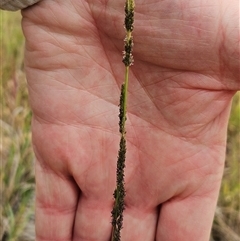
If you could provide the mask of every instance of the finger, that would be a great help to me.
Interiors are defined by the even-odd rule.
[[[176,199],[169,201],[163,204],[160,212],[160,216],[158,224],[157,235],[156,241],[193,241],[191,240],[200,241],[204,241],[209,240],[212,223],[216,204],[216,198],[205,197],[195,196],[180,200]]]
[[[157,208],[155,209],[145,210],[143,209],[126,207],[123,214],[124,215],[123,222],[123,227],[121,235],[123,241],[131,241],[135,240],[140,241],[151,241],[155,240],[158,213]]]
[[[112,228],[111,223],[111,212],[113,204],[113,199],[106,200],[107,198],[103,201],[95,199],[90,199],[85,196],[82,196],[79,201],[79,205],[77,211],[75,222],[74,232],[73,237],[73,241],[109,241],[111,236],[111,232]]]
[[[78,188],[73,180],[62,177],[58,175],[51,170],[40,165],[40,164],[37,160],[36,165],[36,231],[36,241],[49,240],[57,240],[72,241],[72,233],[79,192]]]

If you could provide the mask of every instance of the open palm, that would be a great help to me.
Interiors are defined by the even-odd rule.
[[[239,61],[238,42],[238,22],[237,1],[222,1],[220,5],[218,0],[209,2],[201,0],[180,0],[153,1],[141,0],[136,3],[134,38],[134,66],[131,67],[129,89],[127,124],[126,203],[122,235],[122,241],[204,241],[208,240],[223,171],[226,140],[226,130],[232,96],[240,87],[238,72]],[[34,6],[23,11],[23,28],[26,39],[26,56],[25,61],[31,106],[33,111],[33,119],[32,126],[34,147],[37,159],[36,164],[36,230],[37,240],[92,241],[109,241],[111,234],[111,212],[114,200],[112,195],[115,187],[115,173],[119,139],[118,126],[118,109],[120,89],[124,76],[124,66],[121,62],[124,36],[123,22],[124,16],[123,1],[90,0],[52,1],[45,0]]]

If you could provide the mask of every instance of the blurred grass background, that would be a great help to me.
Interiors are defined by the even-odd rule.
[[[31,134],[30,130],[31,120],[31,113],[28,102],[28,96],[25,76],[23,68],[23,62],[24,40],[21,29],[21,16],[19,12],[10,12],[0,11],[0,59],[1,63],[0,74],[1,78],[0,95],[0,105],[1,109],[0,126],[1,141],[0,150],[1,157],[0,182],[0,237],[2,241],[30,241],[35,240],[34,235],[34,169],[33,167],[34,157],[31,145]],[[223,182],[213,225],[211,241],[240,241],[240,93],[238,93],[233,100],[233,105],[228,130],[228,138],[226,164]]]
[[[21,241],[34,240],[34,224],[33,220],[34,214],[33,208],[34,202],[34,171],[33,164],[34,158],[31,143],[31,134],[30,129],[31,123],[31,112],[28,103],[28,95],[26,87],[26,81],[23,66],[23,61],[24,41],[20,25],[21,19],[20,13],[12,13],[0,11],[0,28],[1,32],[0,41],[0,58],[1,64],[0,68],[1,84],[0,88],[1,110],[0,124],[1,132],[1,144],[0,148],[1,156],[0,183],[0,237],[2,241]]]

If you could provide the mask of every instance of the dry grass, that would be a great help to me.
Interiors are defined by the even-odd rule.
[[[213,226],[213,236],[215,241],[240,241],[240,92],[235,97],[233,101],[233,106],[229,122],[228,129],[228,134],[227,153],[225,169],[220,195],[218,203],[218,207],[215,214],[215,218]]]
[[[0,50],[1,66],[0,72],[2,81],[0,86],[1,110],[0,124],[1,128],[1,144],[0,148],[1,156],[0,183],[0,209],[1,213],[0,234],[1,241],[27,241],[34,240],[34,224],[33,205],[34,191],[33,154],[31,146],[31,138],[30,125],[31,113],[28,103],[28,96],[23,68],[23,54],[24,42],[20,25],[21,18],[19,13],[12,13],[0,11],[0,16],[1,46]],[[225,172],[218,204],[212,231],[212,240],[217,241],[240,241],[240,139],[240,94],[235,96],[229,126],[228,135],[227,158]]]
[[[19,240],[25,230],[30,218],[33,214],[34,177],[33,168],[33,154],[31,146],[31,138],[30,127],[31,113],[28,104],[28,95],[26,85],[25,76],[23,70],[23,38],[19,24],[20,18],[19,14],[12,14],[0,11],[1,23],[1,47],[0,51],[1,63],[1,75],[2,79],[0,88],[1,108],[1,117],[0,121],[1,131],[1,146],[0,150],[1,154],[0,187],[0,200],[1,204],[0,208],[1,212],[0,235],[1,240],[6,241],[15,241]]]

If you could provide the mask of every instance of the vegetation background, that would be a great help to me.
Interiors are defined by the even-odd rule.
[[[0,93],[0,141],[1,139],[0,152],[1,161],[0,170],[0,237],[2,241],[35,241],[34,234],[34,157],[31,145],[31,112],[28,102],[28,94],[27,90],[23,64],[24,40],[21,28],[21,16],[19,12],[10,12],[0,11],[0,74],[1,78]],[[240,92],[234,97],[230,121],[229,122],[226,164],[223,181],[213,224],[211,241],[240,241]]]

